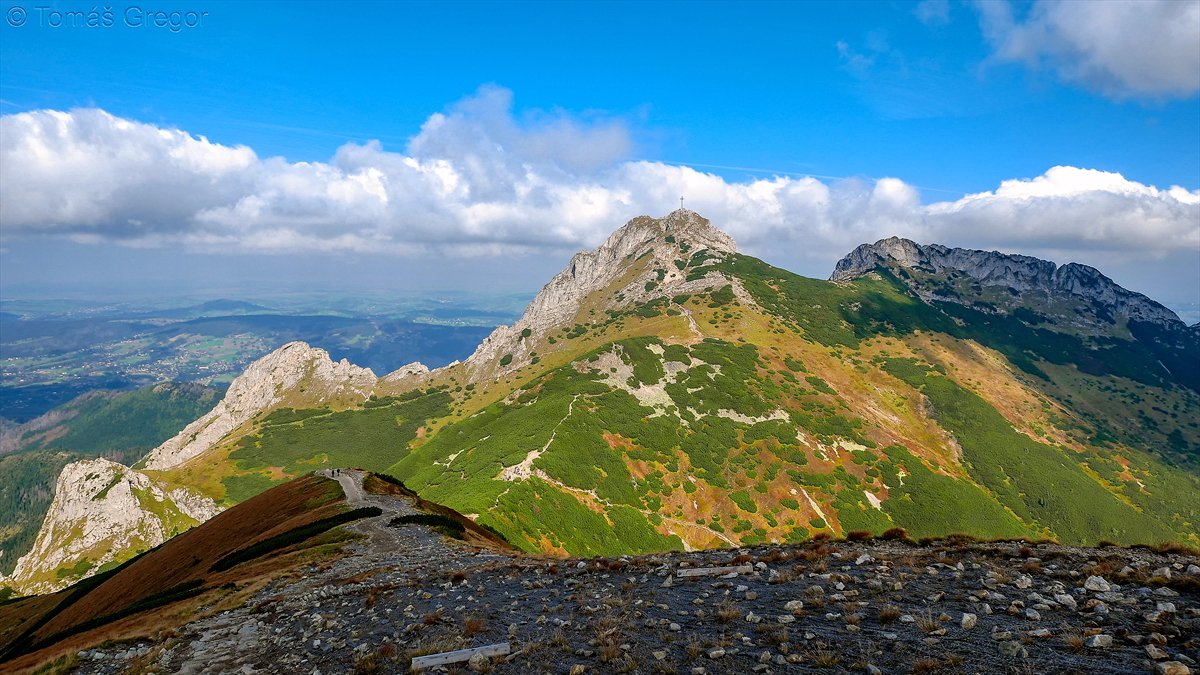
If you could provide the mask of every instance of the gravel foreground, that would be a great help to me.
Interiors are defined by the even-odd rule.
[[[1200,558],[1140,549],[1063,547],[1055,544],[979,543],[959,538],[921,546],[900,541],[830,542],[583,560],[524,556],[465,546],[420,525],[386,526],[393,516],[415,512],[405,500],[361,493],[359,473],[343,472],[343,483],[352,505],[380,505],[385,515],[349,526],[365,535],[343,558],[267,586],[242,607],[186,625],[159,643],[143,641],[81,652],[78,673],[407,673],[412,656],[509,642],[512,654],[431,669],[426,672],[579,673],[1191,673],[1200,659]],[[709,576],[679,577],[680,570],[747,565],[750,571]]]

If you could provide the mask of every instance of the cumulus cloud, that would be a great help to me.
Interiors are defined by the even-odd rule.
[[[747,251],[783,258],[827,258],[840,256],[858,244],[893,235],[958,245],[999,247],[1011,250],[1119,251],[1125,254],[1157,256],[1200,248],[1200,190],[1144,185],[1115,173],[1058,166],[1035,178],[1004,181],[994,190],[947,202],[922,205],[919,190],[899,179],[821,181],[814,178],[775,177],[736,183],[689,167],[625,159],[632,146],[629,131],[619,120],[575,117],[559,112],[514,116],[510,92],[487,87],[478,94],[430,117],[403,152],[389,151],[376,142],[343,145],[328,162],[296,162],[260,157],[250,148],[224,146],[185,132],[126,120],[97,109],[22,112],[0,118],[0,224],[4,238],[63,236],[82,241],[114,241],[133,246],[182,246],[190,250],[231,253],[246,252],[347,251],[386,254],[479,256],[580,249],[598,244],[613,228],[638,214],[664,214],[685,194],[688,204],[734,236]]]
[[[1008,0],[978,0],[983,33],[995,50],[995,55],[999,60],[1022,62],[1033,68],[1049,67],[1062,79],[1117,99],[1136,98],[1150,99],[1189,98],[1200,92],[1200,0],[1109,0],[1105,2],[1079,2],[1071,0],[1037,0],[1024,20],[1017,20]]]

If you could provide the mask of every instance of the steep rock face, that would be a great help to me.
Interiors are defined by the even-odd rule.
[[[639,216],[615,231],[596,250],[577,253],[566,267],[547,283],[530,304],[521,318],[513,325],[499,327],[483,341],[467,361],[474,380],[485,373],[484,366],[510,352],[515,357],[507,369],[516,369],[530,360],[522,347],[527,339],[520,334],[528,328],[531,338],[541,338],[552,328],[571,324],[586,296],[610,286],[629,269],[630,263],[645,256],[652,256],[655,264],[668,272],[653,290],[645,289],[647,277],[640,276],[629,281],[622,290],[623,300],[612,302],[614,308],[627,307],[670,292],[680,293],[709,286],[733,282],[739,295],[744,295],[736,282],[714,272],[705,278],[689,282],[674,266],[674,260],[705,250],[716,258],[737,252],[735,241],[697,213],[686,209],[679,209],[662,218]],[[684,242],[690,247],[682,254],[678,245]]]
[[[873,271],[877,265],[893,265],[934,275],[944,276],[959,271],[984,286],[1007,287],[1019,293],[1043,293],[1057,297],[1071,296],[1100,308],[1112,316],[1165,325],[1182,324],[1174,312],[1141,294],[1125,289],[1094,268],[1074,262],[1059,266],[1052,262],[1028,256],[986,251],[946,247],[937,244],[921,245],[903,238],[891,237],[872,244],[862,244],[837,263],[830,279],[834,281],[846,281]]]
[[[211,411],[153,450],[146,458],[145,468],[156,470],[167,469],[181,464],[211,448],[227,434],[263,411],[289,400],[319,404],[331,398],[367,399],[377,380],[372,370],[358,367],[345,360],[333,362],[325,350],[314,348],[302,342],[291,342],[253,363],[230,386],[223,400]]]
[[[53,502],[32,549],[20,559],[8,583],[24,594],[52,592],[97,572],[106,564],[123,560],[135,552],[156,546],[172,536],[214,516],[222,510],[212,500],[179,488],[168,490],[144,474],[100,457],[66,465],[58,478]]]

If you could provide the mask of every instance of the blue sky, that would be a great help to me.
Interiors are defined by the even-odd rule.
[[[565,232],[556,223],[569,217],[565,207],[521,221],[521,208],[507,208],[504,218],[481,221],[434,211],[424,218],[458,234],[414,233],[393,208],[355,230],[338,229],[346,214],[305,215],[306,230],[281,216],[261,221],[273,244],[211,225],[223,203],[216,196],[189,212],[107,205],[86,215],[42,214],[31,191],[10,175],[26,173],[18,155],[7,156],[4,200],[30,200],[3,214],[6,286],[36,288],[49,260],[70,260],[73,272],[133,260],[149,274],[178,266],[232,268],[263,255],[281,279],[315,255],[341,255],[371,270],[402,268],[427,280],[429,260],[474,257],[476,274],[504,274],[504,259],[518,254],[536,261],[512,285],[534,287],[580,246],[593,245],[633,210],[666,212],[674,205],[630,176],[636,160],[688,166],[732,186],[811,175],[875,226],[830,215],[827,227],[844,231],[809,251],[803,224],[816,216],[802,209],[760,232],[745,204],[716,196],[709,208],[751,252],[772,251],[779,263],[822,277],[855,239],[896,232],[939,237],[952,244],[1016,250],[1094,264],[1123,282],[1182,306],[1200,300],[1200,211],[1191,202],[1200,184],[1200,65],[1189,65],[1195,2],[1162,3],[1080,29],[1066,3],[1015,4],[919,3],[227,3],[202,1],[155,4],[157,10],[205,13],[196,26],[154,28],[133,3],[113,3],[113,27],[70,26],[92,3],[4,0],[0,34],[0,110],[9,121],[7,145],[40,122],[17,117],[30,111],[97,109],[114,118],[203,137],[216,146],[252,149],[257,174],[302,162],[330,166],[345,176],[408,158],[447,161],[464,176],[497,144],[518,160],[556,184],[631,196],[618,208],[596,208]],[[1074,186],[1053,195],[1059,211],[1086,192],[1142,196],[1127,205],[1130,219],[1096,233],[1086,221],[1043,237],[1030,225],[1006,239],[994,236],[995,222],[979,215],[931,225],[921,206],[998,190],[1004,180],[1035,180],[1056,165],[1094,171],[1045,182]],[[1166,203],[1141,248],[1119,230],[1137,228],[1146,189],[1181,187],[1184,201]],[[658,169],[670,187],[695,189],[702,214],[704,180]],[[93,120],[72,139],[94,138],[117,123]],[[130,141],[109,139],[81,151],[113,155]],[[478,205],[484,191],[476,174],[464,210]],[[896,178],[913,193],[895,197],[881,178]],[[1135,187],[1096,188],[1116,173]],[[453,124],[423,131],[436,112]],[[1157,48],[1122,50],[1130,36]],[[766,244],[792,229],[790,248]],[[883,210],[853,201],[870,192]],[[334,157],[349,142],[354,159]],[[89,169],[100,175],[114,168],[99,162]],[[1183,40],[1161,38],[1175,26]],[[917,215],[896,216],[896,203]],[[1052,209],[1040,218],[1062,220]]]

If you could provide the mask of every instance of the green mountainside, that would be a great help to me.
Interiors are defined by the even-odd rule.
[[[0,533],[0,574],[10,574],[19,557],[29,550],[52,500],[55,481],[63,467],[72,462],[87,458],[104,457],[120,463],[130,464],[212,407],[220,398],[221,390],[196,384],[165,383],[127,392],[95,392],[80,397],[29,423],[6,431],[0,463]]]

